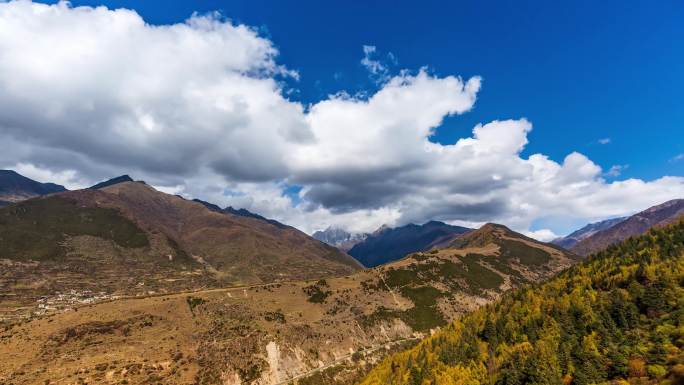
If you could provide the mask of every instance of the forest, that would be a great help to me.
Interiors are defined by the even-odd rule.
[[[534,384],[539,385],[640,384],[684,385],[684,220],[669,226],[653,229],[643,236],[634,237],[591,256],[583,262],[561,273],[549,281],[515,290],[496,302],[480,309],[448,325],[410,350],[388,357],[362,381],[363,385],[383,384],[410,385],[511,385]]]

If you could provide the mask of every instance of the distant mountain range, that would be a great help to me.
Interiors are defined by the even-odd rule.
[[[410,253],[428,250],[432,248],[446,244],[456,237],[472,230],[464,227],[450,225],[437,221],[431,221],[421,225],[411,224],[394,228],[384,227],[369,235],[349,249],[348,253],[368,268],[399,259]]]
[[[625,220],[628,217],[619,217],[589,224],[578,230],[564,237],[555,239],[550,243],[569,249],[579,242],[595,234],[600,231],[607,229]]]
[[[609,246],[620,242],[630,237],[643,234],[653,227],[665,226],[674,222],[684,214],[684,199],[676,199],[654,206],[625,219],[609,227],[596,232],[573,245],[570,250],[581,255],[588,255],[604,249]]]
[[[432,248],[446,246],[450,241],[471,230],[466,228],[448,225],[441,222],[431,221],[421,226],[413,224],[395,228],[384,226],[371,234],[351,234],[341,229],[333,227],[314,233],[315,238],[346,251],[365,266],[370,267],[377,266],[400,258],[409,253],[428,250]],[[564,237],[554,239],[551,243],[579,255],[589,255],[633,236],[641,235],[654,226],[663,226],[673,222],[684,213],[684,199],[677,199],[657,205],[629,217],[613,218],[589,224]]]
[[[4,206],[16,202],[22,201],[33,197],[45,195],[58,192],[66,191],[66,187],[52,183],[41,183],[23,176],[12,170],[0,170],[0,206]]]
[[[324,230],[314,232],[312,237],[318,240],[338,248],[344,251],[348,251],[357,244],[365,240],[369,235],[365,233],[357,233],[353,234],[337,227],[331,226]]]

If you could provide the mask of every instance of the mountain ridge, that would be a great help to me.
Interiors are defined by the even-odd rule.
[[[98,183],[88,188],[91,189],[101,189],[107,187],[112,186],[116,184],[127,182],[134,182],[134,180],[127,174],[119,176]]]
[[[603,249],[613,244],[618,243],[630,237],[640,235],[646,232],[653,227],[664,226],[674,222],[684,213],[684,199],[674,199],[654,206],[635,214],[616,224],[610,227],[597,232],[575,244],[570,250],[575,253],[582,255],[588,255]]]
[[[618,217],[588,224],[564,237],[560,237],[553,240],[550,242],[564,248],[569,249],[576,244],[600,231],[610,228],[628,218],[626,217]]]
[[[66,187],[53,183],[41,183],[26,177],[12,170],[0,170],[0,206],[4,206],[38,196],[67,191]]]
[[[339,227],[330,226],[324,230],[315,231],[312,235],[312,237],[330,245],[337,247],[344,251],[349,251],[352,247],[366,239],[369,234],[363,233],[351,233]]]
[[[364,266],[373,267],[398,259],[413,252],[424,251],[441,244],[450,238],[464,234],[472,230],[464,227],[450,225],[437,221],[429,221],[422,225],[410,224],[394,228],[384,226],[369,235],[362,241],[354,245],[348,252],[352,256],[361,262]]]
[[[267,218],[258,214],[252,212],[244,208],[236,209],[231,206],[224,208],[212,203],[199,199],[193,199],[192,201],[199,203],[203,205],[210,210],[215,212],[226,213],[239,216],[252,218],[260,220],[268,223],[280,228],[284,229],[288,228],[292,228],[292,226],[287,225],[275,220]]]

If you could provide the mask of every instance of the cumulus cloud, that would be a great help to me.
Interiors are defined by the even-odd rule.
[[[4,135],[45,149],[38,160],[48,164],[52,156],[58,156],[52,148],[81,155],[117,167],[173,175],[188,175],[203,166],[215,169],[220,173],[238,179],[265,180],[287,176],[280,151],[262,151],[268,147],[283,148],[282,143],[310,141],[312,133],[304,120],[301,106],[285,99],[274,76],[290,74],[273,61],[277,51],[272,44],[247,27],[220,21],[213,15],[192,17],[184,23],[167,26],[148,26],[136,12],[103,8],[71,7],[67,2],[51,6],[20,1],[0,4],[0,104],[4,107],[0,122]]]
[[[539,229],[541,230],[533,231],[529,231],[525,232],[525,235],[532,238],[545,242],[549,242],[559,237],[552,231],[548,229]]]
[[[588,221],[626,214],[684,194],[684,177],[665,177],[651,181],[631,179],[608,182],[603,176],[611,175],[584,155],[573,151],[559,163],[540,153],[522,157],[533,124],[524,118],[498,120],[474,126],[472,134],[449,144],[433,143],[429,138],[447,117],[467,113],[475,104],[483,81],[478,77],[437,76],[425,69],[391,74],[383,63],[375,59],[375,47],[364,46],[364,66],[384,77],[378,91],[360,99],[342,92],[306,106],[289,98],[282,79],[299,75],[277,63],[277,47],[250,27],[229,22],[216,15],[194,16],[180,24],[151,26],[133,11],[16,1],[0,4],[0,140],[5,150],[0,153],[0,166],[14,168],[34,178],[79,187],[125,172],[167,191],[252,210],[311,232],[332,224],[354,231],[371,231],[383,224],[397,225],[434,219],[472,226],[493,220],[547,241],[558,230],[551,224],[540,230],[533,224],[561,216]]]

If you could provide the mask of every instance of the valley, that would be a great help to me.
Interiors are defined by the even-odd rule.
[[[582,261],[581,257],[553,244],[543,243],[491,222],[475,230],[452,228],[438,222],[383,231],[368,237],[382,256],[383,244],[394,246],[392,239],[406,238],[402,244],[422,249],[398,259],[389,251],[390,262],[366,269],[343,252],[315,240],[293,228],[252,213],[162,193],[125,175],[83,190],[65,192],[26,200],[0,209],[0,239],[4,244],[0,260],[0,350],[5,358],[0,364],[0,383],[27,384],[108,384],[133,383],[256,385],[344,385],[360,382],[386,359],[449,329],[463,318],[508,297],[509,292],[545,282]],[[577,231],[585,240],[621,224],[622,220]]]
[[[103,222],[109,230],[100,234],[70,236],[57,244],[45,240],[45,246],[65,245],[62,257],[27,258],[17,251],[4,260],[6,284],[2,304],[3,332],[0,336],[0,351],[11,352],[0,365],[0,380],[17,384],[46,383],[128,383],[275,384],[293,382],[301,384],[348,384],[356,381],[387,354],[404,349],[470,311],[495,300],[510,289],[547,278],[576,262],[577,257],[556,247],[529,239],[501,225],[489,224],[439,249],[412,254],[382,266],[343,274],[333,271],[323,278],[309,279],[266,278],[263,283],[232,283],[212,264],[195,257],[183,259],[182,246],[171,250],[172,259],[160,251],[158,258],[143,241],[149,219],[134,215],[135,222],[126,222],[123,218]],[[46,198],[11,207],[27,216],[33,204],[63,205],[72,211],[70,204]],[[90,193],[78,197],[87,205],[96,196],[101,207],[111,193]],[[117,243],[117,234],[123,230],[141,235],[139,244],[129,244],[136,237],[127,236],[123,245]],[[123,182],[116,189],[149,191],[145,185]],[[199,209],[221,217],[196,203],[190,203],[194,212]],[[155,195],[159,198],[187,205],[178,198]],[[65,229],[67,215],[61,213],[59,227]],[[85,270],[74,270],[75,266],[91,266]],[[216,261],[216,257],[207,255],[207,261]]]

